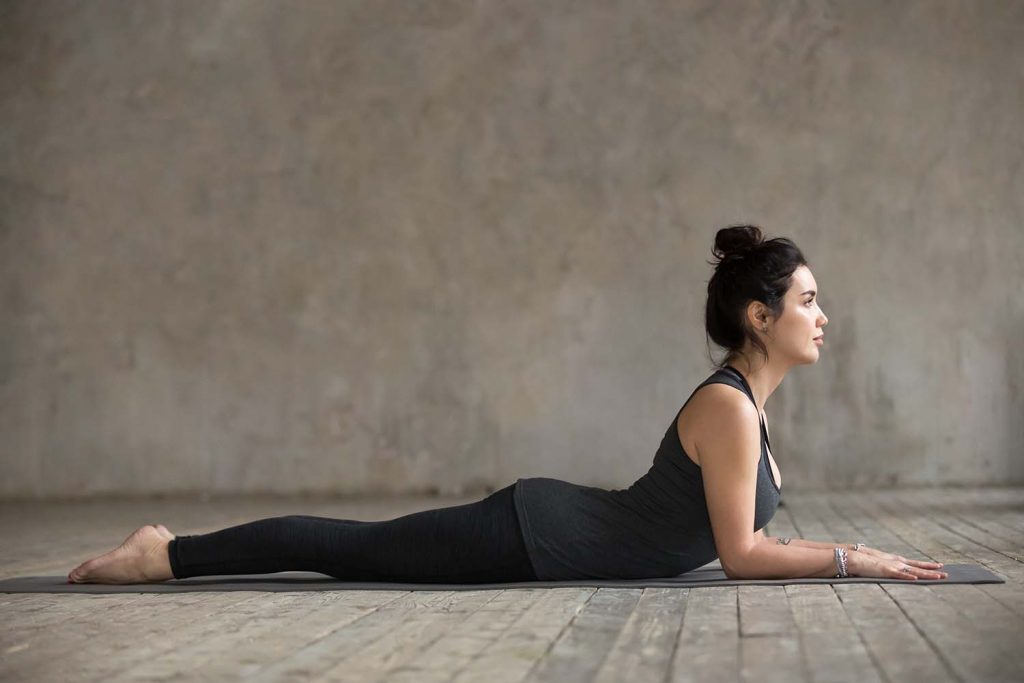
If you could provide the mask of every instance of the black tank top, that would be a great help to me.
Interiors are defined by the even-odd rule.
[[[545,477],[517,479],[514,492],[516,510],[531,562],[540,581],[585,578],[644,578],[677,576],[718,558],[704,494],[701,468],[686,455],[678,436],[677,419],[697,390],[708,384],[725,383],[743,392],[754,402],[753,394],[742,374],[728,364],[700,384],[688,398],[666,431],[649,470],[627,489],[608,490]],[[754,531],[763,528],[774,515],[780,495],[767,458],[767,432],[761,420],[761,457],[757,476]]]

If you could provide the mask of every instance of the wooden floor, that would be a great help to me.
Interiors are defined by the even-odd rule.
[[[644,681],[928,681],[1024,681],[1024,488],[893,491],[828,495],[787,493],[767,533],[846,542],[864,540],[871,546],[915,557],[981,564],[1008,580],[1005,584],[927,586],[864,584],[625,589],[580,588],[449,591],[204,592],[169,594],[0,594],[0,681],[227,681],[487,681],[601,681],[638,683]],[[114,547],[139,525],[163,523],[179,534],[201,533],[266,516],[308,514],[372,520],[479,498],[342,501],[250,498],[208,502],[163,500],[0,505],[0,577],[65,574],[77,563]]]

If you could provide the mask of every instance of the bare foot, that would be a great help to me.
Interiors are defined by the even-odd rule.
[[[175,536],[161,525],[147,525],[136,530],[117,548],[105,554],[84,562],[70,572],[68,578],[70,582],[80,583],[131,584],[163,581],[173,578],[168,555],[168,543]]]

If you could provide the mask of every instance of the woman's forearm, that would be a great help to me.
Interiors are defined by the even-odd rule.
[[[772,542],[763,542],[753,546],[742,556],[737,559],[735,565],[729,566],[722,560],[723,568],[730,579],[778,579],[824,577],[834,577],[837,572],[832,545],[827,548],[801,547],[790,547]]]
[[[765,536],[764,541],[768,543],[802,547],[825,549],[833,549],[836,547],[841,547],[852,551],[854,543],[827,542],[820,542],[808,540],[800,538],[778,537],[773,537]]]

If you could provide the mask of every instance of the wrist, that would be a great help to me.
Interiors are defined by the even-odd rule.
[[[850,551],[847,554],[847,572],[849,576],[860,576],[860,562],[862,558],[862,553]]]

